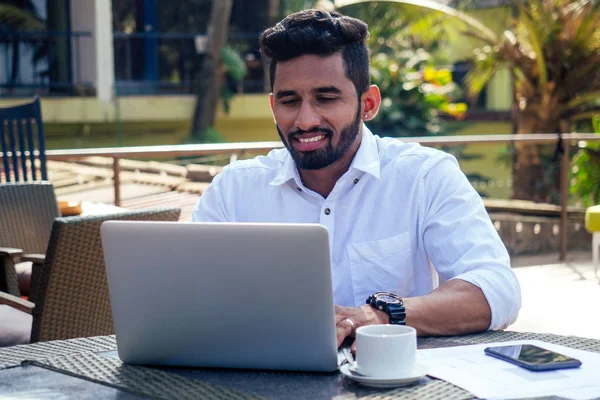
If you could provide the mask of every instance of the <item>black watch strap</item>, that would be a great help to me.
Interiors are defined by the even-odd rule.
[[[378,292],[368,297],[366,303],[370,305],[373,308],[388,313],[390,325],[391,324],[405,325],[406,311],[402,299],[395,295],[391,293],[382,292]],[[393,297],[399,302],[389,303],[383,300],[378,299],[379,295],[384,295],[388,296]]]

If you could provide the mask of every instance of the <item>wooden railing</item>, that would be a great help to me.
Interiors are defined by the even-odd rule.
[[[113,158],[114,205],[120,205],[120,167],[119,163],[121,158],[164,158],[186,156],[200,156],[220,154],[242,155],[246,153],[264,152],[284,146],[281,142],[243,142],[239,143],[203,144],[146,146],[82,149],[48,150],[46,154],[48,160],[76,160],[92,156],[100,156]],[[452,146],[478,144],[524,143],[541,144],[549,144],[556,143],[560,139],[564,141],[564,150],[561,155],[560,178],[560,259],[565,260],[567,251],[567,206],[569,187],[569,173],[570,145],[577,141],[600,141],[600,135],[587,133],[573,133],[565,134],[479,135],[427,137],[407,137],[399,139],[405,142],[416,142],[428,146]],[[0,160],[4,157],[0,151]]]

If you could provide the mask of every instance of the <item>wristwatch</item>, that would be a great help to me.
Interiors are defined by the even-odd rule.
[[[387,313],[391,324],[405,325],[406,311],[402,299],[398,296],[392,293],[386,292],[378,292],[367,297],[366,303],[370,305],[373,308]]]

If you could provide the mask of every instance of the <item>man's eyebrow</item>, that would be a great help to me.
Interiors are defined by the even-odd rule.
[[[341,90],[334,86],[327,86],[325,87],[320,87],[315,89],[315,92],[323,94],[324,93],[342,94]]]
[[[319,94],[328,94],[326,93],[335,94],[342,94],[341,90],[334,86],[326,86],[322,87],[314,88],[313,92],[315,92]],[[276,99],[280,99],[285,97],[298,95],[297,94],[297,92],[293,90],[282,90],[276,93]]]
[[[278,92],[277,91],[276,98],[279,99],[285,97],[292,96],[296,95],[296,92],[292,90],[283,90]]]

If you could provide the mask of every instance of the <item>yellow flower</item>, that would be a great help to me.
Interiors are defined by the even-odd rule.
[[[436,77],[436,71],[433,67],[429,66],[425,68],[425,69],[423,77],[425,81],[430,82],[434,82]]]

